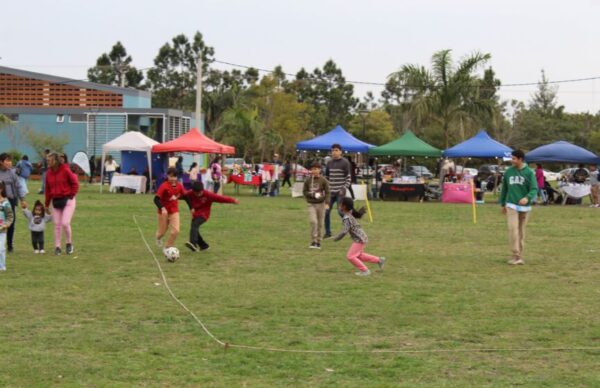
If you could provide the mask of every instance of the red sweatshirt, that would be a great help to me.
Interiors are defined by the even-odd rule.
[[[159,186],[156,195],[159,197],[161,205],[167,210],[168,214],[173,214],[179,212],[178,204],[178,200],[185,194],[185,190],[182,184],[178,182],[173,187],[170,182],[166,181]],[[158,212],[160,215],[161,211],[159,208]]]
[[[207,190],[202,190],[202,196],[198,196],[191,190],[186,191],[185,195],[189,200],[191,207],[193,211],[193,219],[200,217],[206,220],[210,218],[211,206],[213,202],[222,203],[235,203],[236,200],[233,198],[216,194]]]
[[[79,185],[77,176],[73,173],[71,171],[68,164],[64,163],[60,165],[56,170],[51,168],[47,170],[46,174],[45,191],[45,205],[47,208],[53,198],[62,198],[66,197],[73,198],[78,193]]]

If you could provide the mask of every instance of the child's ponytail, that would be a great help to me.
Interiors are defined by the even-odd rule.
[[[363,206],[362,208],[358,210],[354,209],[354,201],[351,199],[353,198],[345,197],[341,200],[341,206],[343,206],[346,210],[350,211],[353,217],[360,219],[365,213],[365,209]]]

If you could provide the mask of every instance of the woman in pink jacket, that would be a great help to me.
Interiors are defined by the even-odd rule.
[[[538,190],[538,194],[541,198],[542,202],[542,204],[546,204],[547,202],[546,193],[544,189],[545,183],[544,174],[543,169],[541,164],[536,164],[536,167],[535,174],[537,182]]]

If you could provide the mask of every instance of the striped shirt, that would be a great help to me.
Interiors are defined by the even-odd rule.
[[[342,219],[343,225],[343,229],[338,235],[334,237],[333,241],[338,241],[342,239],[345,235],[349,233],[351,238],[354,242],[359,243],[365,244],[368,242],[368,238],[366,234],[359,223],[357,222],[356,218],[351,215],[351,213],[346,213]]]
[[[331,194],[336,194],[342,190],[342,189],[349,188],[351,184],[351,166],[349,161],[344,158],[339,159],[333,159],[328,162],[326,170],[326,176],[330,184],[330,190]]]

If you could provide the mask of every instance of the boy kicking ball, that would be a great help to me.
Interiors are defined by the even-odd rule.
[[[158,228],[156,234],[156,242],[159,247],[162,246],[162,239],[170,225],[170,232],[167,240],[165,244],[163,252],[167,251],[167,248],[174,247],[175,241],[180,230],[180,220],[178,204],[178,200],[183,199],[185,191],[181,183],[177,182],[177,171],[174,167],[167,170],[167,180],[161,184],[154,198],[154,202],[158,210]]]
[[[184,244],[192,251],[204,251],[210,248],[204,240],[199,232],[200,226],[208,221],[210,215],[212,203],[225,203],[240,204],[237,199],[216,194],[204,189],[203,182],[195,181],[192,186],[192,190],[185,192],[185,199],[192,213],[192,219],[190,229],[190,240]]]

